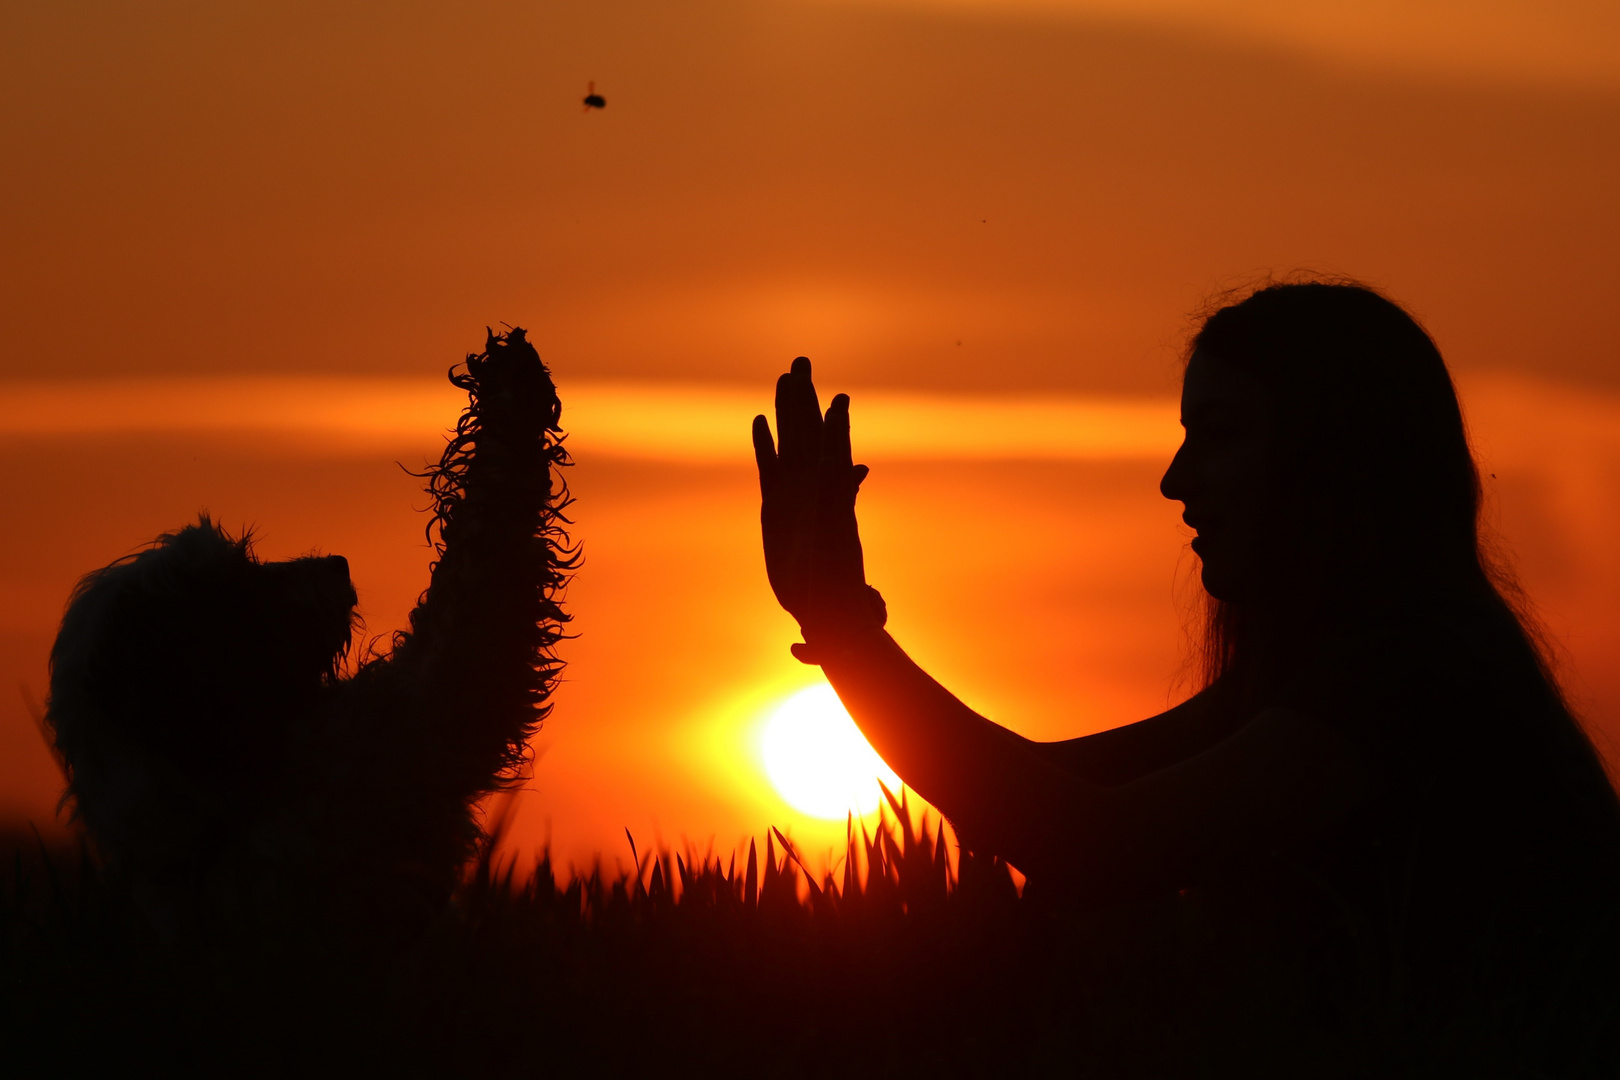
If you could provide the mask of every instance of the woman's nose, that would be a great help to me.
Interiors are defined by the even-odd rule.
[[[1188,469],[1186,457],[1186,445],[1185,439],[1173,457],[1160,482],[1159,489],[1163,497],[1172,500],[1185,502],[1188,494]]]

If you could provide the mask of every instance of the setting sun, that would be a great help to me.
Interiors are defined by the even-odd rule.
[[[878,780],[897,791],[901,782],[869,745],[829,685],[809,686],[783,702],[767,720],[761,741],[765,769],[772,784],[784,800],[804,814],[825,819],[843,819],[848,814],[864,815],[877,809],[881,796]]]

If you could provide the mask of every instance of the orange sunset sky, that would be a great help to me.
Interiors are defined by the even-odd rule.
[[[1493,526],[1559,643],[1569,689],[1600,741],[1620,743],[1620,362],[1614,324],[1620,266],[1620,6],[1595,0],[1334,0],[662,0],[654,2],[119,4],[62,0],[0,9],[0,437],[12,476],[0,544],[0,817],[51,826],[60,783],[31,718],[61,606],[77,577],[207,509],[229,526],[254,525],[266,558],[323,550],[349,556],[370,633],[394,629],[427,581],[418,483],[398,469],[434,458],[458,405],[441,374],[501,321],[526,327],[557,375],[575,455],[576,530],[587,559],[567,598],[579,635],[516,822],[520,846],[551,841],[563,860],[629,858],[621,832],[725,848],[773,823],[823,850],[844,827],[800,816],[768,784],[759,765],[759,724],[776,702],[820,677],[787,655],[795,632],[764,584],[747,424],[792,356],[811,355],[824,391],[851,390],[871,579],[888,597],[895,636],[971,705],[1035,738],[1064,738],[1138,719],[1179,699],[1192,566],[1178,512],[1155,488],[1176,443],[1177,352],[1194,313],[1218,290],[1296,267],[1350,274],[1384,288],[1425,320],[1454,368],[1488,481]],[[591,80],[609,104],[588,114],[579,103]]]

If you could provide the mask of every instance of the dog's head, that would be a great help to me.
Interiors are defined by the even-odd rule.
[[[332,680],[349,644],[356,598],[343,557],[306,557],[278,563],[259,563],[246,536],[233,538],[204,517],[198,523],[162,537],[153,546],[84,577],[69,602],[51,657],[49,720],[58,750],[71,772],[72,793],[87,824],[104,841],[136,827],[141,804],[193,803],[204,814],[230,790],[250,787],[277,756],[292,717],[310,706]]]

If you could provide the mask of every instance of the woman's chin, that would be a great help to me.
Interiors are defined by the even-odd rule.
[[[1217,600],[1227,603],[1237,602],[1240,597],[1241,589],[1234,577],[1218,564],[1213,566],[1206,559],[1202,564],[1200,572],[1201,581],[1207,593]]]

